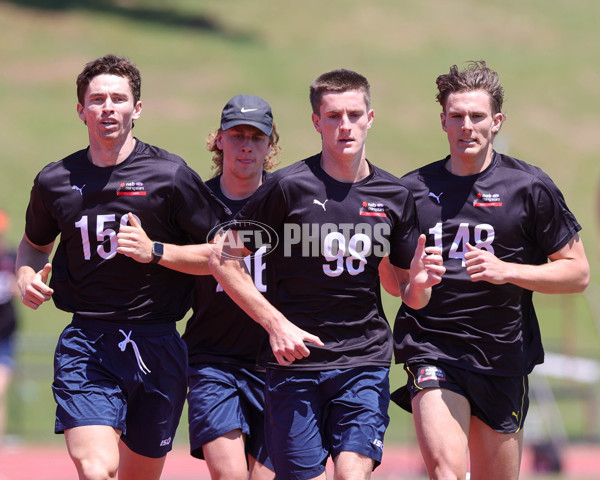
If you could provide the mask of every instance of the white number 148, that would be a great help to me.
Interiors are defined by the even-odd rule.
[[[455,236],[449,251],[448,258],[461,259],[462,265],[465,266],[464,254],[467,252],[466,242],[480,249],[484,249],[493,254],[494,252],[493,243],[495,236],[494,228],[488,224],[480,224],[473,227],[474,236],[473,241],[471,241],[469,223],[461,223],[458,228]],[[435,226],[429,229],[429,233],[434,236],[434,243],[436,247],[443,249],[442,240],[442,222],[438,222]]]

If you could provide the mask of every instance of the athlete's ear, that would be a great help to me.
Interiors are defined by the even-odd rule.
[[[142,110],[142,103],[143,102],[139,101],[135,104],[134,111],[132,117],[133,120],[136,120],[140,118]]]
[[[79,102],[77,105],[77,112],[80,119],[85,122],[86,121],[85,118],[84,107]]]
[[[440,117],[442,128],[444,132],[447,132],[446,118],[444,112],[440,113]]]
[[[370,129],[373,123],[374,119],[374,109],[373,111],[372,109],[368,111],[367,116],[368,118],[367,129]]]
[[[316,114],[315,115],[313,112],[312,117],[313,124],[318,133],[322,133],[322,129],[320,123],[320,116]]]
[[[504,120],[504,115],[501,113],[496,113],[493,117],[493,121],[492,130],[491,128],[492,133],[497,134],[500,129]]]
[[[220,130],[216,137],[215,142],[218,149],[223,150],[222,133]]]

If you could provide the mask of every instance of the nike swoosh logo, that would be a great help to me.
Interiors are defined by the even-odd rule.
[[[255,111],[259,110],[256,108],[248,109],[244,107],[241,108],[241,113],[245,113]]]

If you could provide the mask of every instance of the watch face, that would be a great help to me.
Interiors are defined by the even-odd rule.
[[[153,245],[153,254],[156,256],[162,256],[164,251],[164,246],[162,243],[158,242],[154,242]]]

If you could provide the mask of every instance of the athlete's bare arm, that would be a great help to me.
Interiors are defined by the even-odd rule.
[[[325,346],[319,338],[299,328],[288,320],[259,292],[246,268],[243,258],[252,253],[243,246],[236,231],[230,231],[216,238],[215,247],[209,261],[209,268],[226,293],[252,318],[268,332],[272,349],[278,363],[282,365],[290,365],[294,360],[309,356],[310,352],[304,342],[309,342],[319,346]]]
[[[393,296],[397,297],[401,296],[401,288],[395,268],[391,263],[387,254],[381,261],[379,265],[379,273],[381,286],[385,289],[386,292]]]
[[[380,276],[381,282],[385,289],[390,294],[401,297],[404,303],[415,309],[423,308],[429,302],[432,286],[440,283],[445,270],[440,248],[434,247],[425,247],[426,238],[424,234],[421,234],[409,269],[403,269],[393,266],[386,257],[380,264]]]
[[[24,235],[18,247],[16,266],[17,282],[23,304],[35,310],[43,303],[51,299],[53,291],[46,283],[52,267],[48,260],[52,250],[54,242],[44,246],[39,246],[34,244]]]
[[[589,266],[581,238],[576,234],[563,248],[548,257],[550,262],[540,265],[529,265],[504,262],[488,251],[476,248],[467,243],[468,251],[465,255],[465,265],[472,281],[487,281],[494,284],[512,283],[522,288],[537,292],[549,294],[581,293],[588,285],[590,278]]]
[[[208,244],[186,245],[178,245],[165,243],[163,256],[158,263],[167,268],[181,272],[196,275],[210,275],[211,273],[208,267],[208,262],[212,246]],[[117,253],[125,255],[141,263],[148,263],[152,261],[153,257],[152,248],[153,242],[148,236],[132,214],[129,213],[129,225],[121,226],[117,236],[118,244]]]

